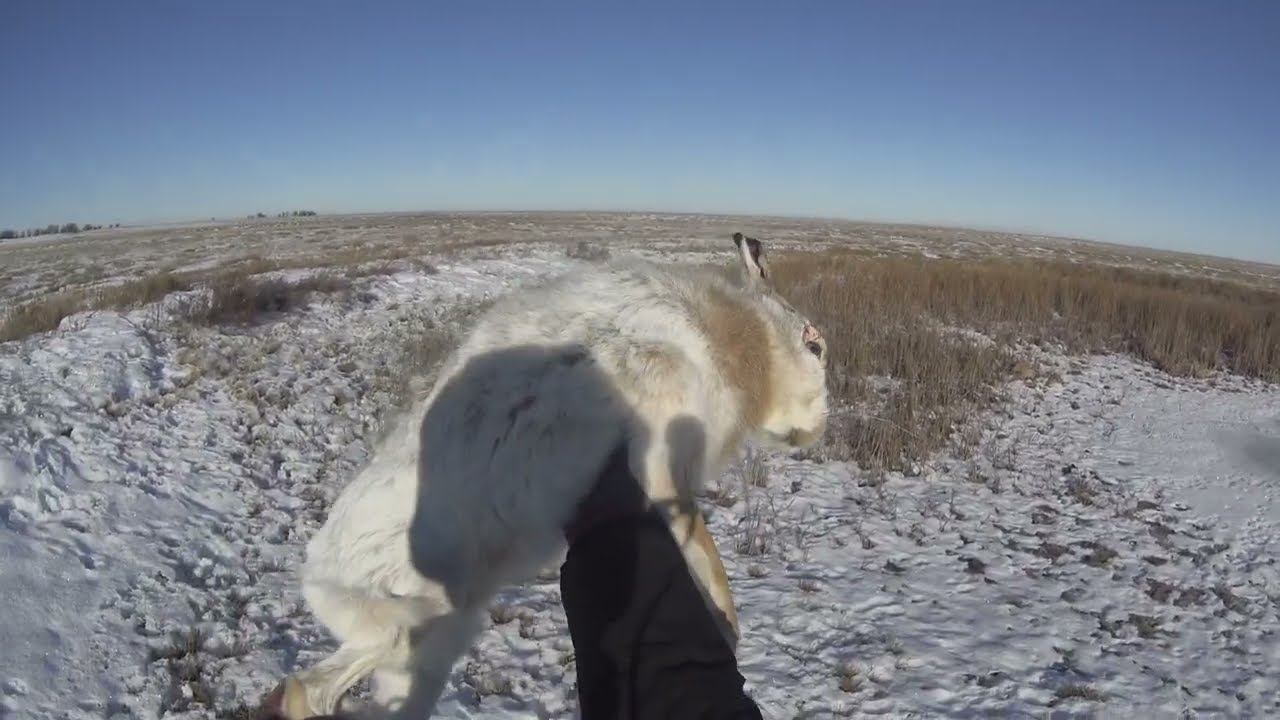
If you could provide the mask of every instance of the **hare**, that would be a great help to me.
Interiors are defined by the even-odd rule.
[[[350,686],[373,673],[373,704],[357,714],[421,719],[431,714],[456,659],[470,647],[496,591],[530,578],[564,552],[562,529],[614,450],[625,446],[630,468],[652,503],[663,512],[709,605],[719,614],[729,644],[736,644],[737,620],[723,565],[693,498],[705,480],[718,476],[746,437],[781,446],[807,446],[821,437],[827,418],[826,345],[819,331],[770,288],[761,242],[735,232],[740,276],[629,260],[571,273],[537,289],[513,294],[490,309],[443,367],[431,391],[402,427],[381,443],[370,462],[338,497],[325,523],[308,545],[301,586],[308,605],[341,642],[335,654],[280,684],[269,701],[276,714],[295,719],[334,712]]]

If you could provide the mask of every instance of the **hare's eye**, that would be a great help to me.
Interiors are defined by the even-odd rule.
[[[811,341],[806,344],[807,349],[816,357],[821,359],[823,351],[821,344],[815,341]]]

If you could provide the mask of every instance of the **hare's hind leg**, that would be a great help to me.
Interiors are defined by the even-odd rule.
[[[385,601],[360,596],[344,589],[321,585],[304,585],[304,593],[314,613],[339,639],[341,644],[336,651],[318,663],[287,678],[279,684],[264,704],[263,716],[299,720],[318,715],[331,715],[335,713],[344,696],[351,687],[395,654],[405,635],[402,629],[387,616]]]
[[[665,443],[652,446],[646,449],[642,460],[646,489],[656,506],[664,513],[694,579],[731,648],[736,648],[738,636],[738,621],[724,565],[694,498],[707,472],[704,438],[700,426],[685,419],[670,422]]]
[[[290,720],[298,720],[318,715],[330,715],[334,714],[347,691],[357,682],[371,672],[381,661],[385,649],[378,647],[361,646],[344,643],[337,651],[314,666],[288,678],[283,682],[282,715]]]
[[[471,645],[475,637],[483,628],[483,613],[477,609],[459,609],[430,620],[412,632],[409,639],[408,666],[403,668],[380,670],[375,680],[380,686],[374,690],[380,701],[395,706],[391,718],[410,720],[422,720],[431,716],[456,661]],[[394,695],[407,690],[407,694],[401,698]]]
[[[707,528],[702,514],[697,508],[689,512],[682,512],[672,516],[670,522],[673,533],[693,576],[714,607],[717,622],[731,648],[736,648],[739,635],[739,624],[727,575],[721,557]]]

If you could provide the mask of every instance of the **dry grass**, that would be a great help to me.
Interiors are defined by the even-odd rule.
[[[426,258],[511,243],[503,238],[444,237],[427,242],[412,234],[388,238],[379,236],[378,242],[355,240],[332,246],[307,247],[284,256],[272,256],[267,248],[221,263],[217,269],[183,272],[163,271],[100,289],[82,286],[86,283],[107,274],[135,271],[127,262],[119,268],[112,261],[109,273],[98,267],[87,269],[81,265],[66,273],[51,272],[50,277],[64,288],[70,284],[81,285],[42,295],[7,310],[0,308],[0,343],[55,329],[64,317],[89,310],[127,310],[158,301],[170,292],[206,287],[221,295],[208,310],[208,322],[244,322],[259,313],[287,309],[280,303],[290,303],[308,292],[333,292],[341,279],[347,281],[374,275],[411,271],[435,275],[440,270]],[[287,270],[320,270],[323,280],[307,288],[309,280],[288,283],[257,277]],[[39,247],[41,258],[55,248]],[[285,284],[296,286],[297,292],[290,293]],[[200,320],[198,311],[191,319]]]
[[[1056,690],[1054,698],[1050,703],[1051,707],[1064,701],[1077,699],[1093,702],[1103,702],[1107,699],[1105,695],[1092,686],[1072,683],[1061,687]]]
[[[206,637],[199,627],[194,626],[185,632],[172,634],[167,645],[152,648],[149,659],[153,662],[162,661],[170,677],[170,687],[161,701],[162,711],[190,709],[195,706],[212,706],[214,694],[206,672],[209,659],[204,651]]]
[[[208,295],[201,301],[192,302],[186,309],[187,319],[208,324],[244,323],[252,321],[266,314],[284,312],[304,305],[312,293],[331,293],[349,289],[349,280],[334,275],[319,274],[291,281],[276,277],[262,277],[225,274],[210,282]]]
[[[0,342],[20,339],[31,335],[56,329],[64,318],[76,313],[93,310],[129,310],[160,301],[171,293],[205,287],[208,291],[207,297],[190,299],[181,310],[188,321],[212,324],[247,322],[267,313],[282,312],[301,306],[311,293],[330,293],[346,290],[351,285],[347,278],[330,273],[320,273],[297,280],[258,276],[259,264],[248,264],[210,274],[164,272],[131,281],[96,289],[79,289],[66,291],[19,305],[0,317]]]
[[[114,309],[119,310],[135,308],[155,302],[173,292],[190,289],[193,281],[187,276],[164,272],[135,280],[91,290],[82,289],[66,291],[17,306],[0,318],[0,342],[19,339],[30,335],[55,329],[65,317],[88,310]]]
[[[765,462],[765,456],[763,452],[752,448],[747,448],[739,466],[742,483],[745,488],[766,488],[769,483],[769,469]]]
[[[861,689],[865,683],[865,679],[860,667],[852,662],[846,661],[839,664],[836,670],[836,674],[839,689],[846,693],[854,693]]]
[[[841,412],[833,414],[828,453],[871,467],[905,468],[943,446],[974,411],[994,401],[999,384],[1016,374],[1027,378],[1035,372],[1012,349],[1021,343],[1051,344],[1071,352],[1127,352],[1175,375],[1202,375],[1219,370],[1280,382],[1280,292],[1228,282],[1145,271],[1056,261],[927,259],[922,257],[878,257],[865,253],[833,251],[780,257],[773,265],[773,277],[779,289],[823,327],[830,348],[832,390]]]
[[[84,309],[85,300],[81,292],[59,294],[40,301],[31,302],[18,306],[7,312],[0,322],[0,342],[20,339],[36,333],[45,332],[57,328],[62,319]]]
[[[778,515],[772,496],[765,490],[758,490],[754,492],[744,486],[744,496],[745,506],[733,544],[737,553],[746,556],[759,556],[769,554],[774,547],[776,538],[776,529],[774,524]]]
[[[597,263],[607,261],[611,256],[609,248],[593,244],[585,240],[582,240],[575,244],[566,246],[565,253],[566,257],[584,261]]]

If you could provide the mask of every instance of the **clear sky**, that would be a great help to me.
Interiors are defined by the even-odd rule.
[[[0,227],[245,215],[259,210],[628,209],[795,214],[953,224],[1044,232],[1280,262],[1280,1],[1068,0],[885,2],[619,1],[428,2],[0,0]]]

